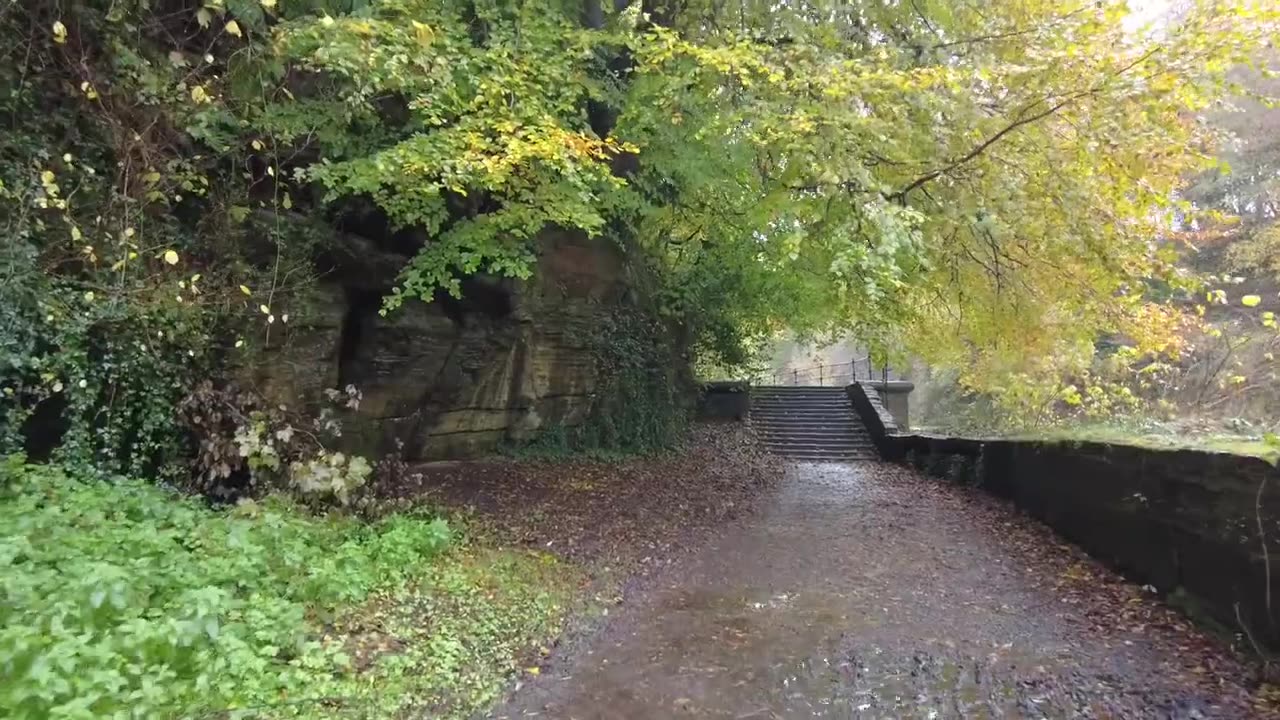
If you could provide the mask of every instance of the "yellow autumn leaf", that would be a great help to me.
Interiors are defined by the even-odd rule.
[[[67,27],[60,21],[55,21],[52,25],[52,30],[54,38],[54,42],[58,44],[65,44],[67,37]]]
[[[1241,299],[1242,304],[1247,307],[1256,307],[1261,301],[1260,295],[1244,295]]]
[[[197,11],[196,16],[197,21],[200,27],[206,28],[210,25],[212,18],[212,14],[208,8],[202,8]]]
[[[414,28],[417,41],[422,45],[430,45],[434,38],[434,31],[427,25],[416,20],[412,22]]]
[[[270,309],[266,304],[261,304],[259,310],[265,315],[270,315]]]
[[[240,285],[239,288],[242,293],[247,296],[251,295],[251,291],[250,288],[244,285]]]
[[[224,28],[227,33],[236,37],[242,37],[242,32],[238,24],[235,20],[232,20],[227,22]]]
[[[179,255],[175,251],[170,249],[165,251],[163,254],[163,258],[164,262],[170,265],[176,265],[179,261]]]

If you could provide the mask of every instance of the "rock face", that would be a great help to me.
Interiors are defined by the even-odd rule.
[[[598,375],[590,340],[602,317],[625,300],[628,293],[622,251],[612,242],[567,232],[547,232],[540,240],[535,275],[527,281],[471,277],[464,285],[462,299],[445,298],[429,303],[409,301],[385,317],[378,314],[382,297],[404,259],[391,258],[349,236],[333,271],[314,288],[306,309],[249,374],[253,385],[273,402],[316,411],[325,403],[323,390],[354,385],[363,395],[358,410],[343,412],[343,448],[373,458],[400,451],[406,459],[434,459],[480,455],[505,442],[525,440],[548,426],[579,424],[590,409]]]

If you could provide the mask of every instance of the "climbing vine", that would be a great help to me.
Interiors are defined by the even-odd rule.
[[[672,335],[671,326],[637,308],[625,308],[612,314],[601,323],[592,339],[599,378],[595,402],[584,424],[575,430],[580,447],[642,452],[671,447],[678,438],[687,420],[691,390],[688,378],[680,376],[687,366],[678,355],[682,349]]]
[[[575,453],[601,454],[605,455],[647,453],[672,448],[677,444],[690,417],[691,401],[696,392],[688,375],[688,366],[679,355],[688,348],[682,348],[669,323],[662,320],[652,308],[622,306],[600,319],[588,340],[595,378],[591,401],[585,416],[569,423],[556,423],[542,429],[529,441],[513,448],[517,453],[556,456]]]

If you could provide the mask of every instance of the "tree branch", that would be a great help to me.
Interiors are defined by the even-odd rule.
[[[959,158],[952,161],[943,167],[918,177],[901,190],[890,195],[890,199],[903,200],[910,192],[976,158],[1009,133],[1025,125],[1035,122],[1055,113],[1063,107],[1083,95],[1073,95],[1046,109],[1033,115],[1018,118]],[[1039,100],[1033,107],[1044,102]]]
[[[1055,19],[1046,26],[1041,26],[1026,28],[991,34],[960,39],[933,45],[931,49],[945,49],[945,48],[1011,38],[1037,32],[1070,18],[1084,11],[1084,7]]]
[[[1069,95],[1057,103],[1042,111],[1027,115],[1032,109],[1045,103],[1044,98],[1024,108],[1018,113],[1016,119],[959,158],[953,160],[943,167],[929,172],[915,179],[901,190],[886,196],[892,200],[904,201],[910,192],[939,177],[958,168],[981,155],[990,147],[1007,135],[1017,129],[1050,116],[1079,99],[1098,93],[1111,81],[1152,57],[1159,49],[1154,48],[1090,88]]]

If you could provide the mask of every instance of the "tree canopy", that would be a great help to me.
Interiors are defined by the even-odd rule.
[[[694,327],[706,350],[737,360],[742,340],[782,324],[806,332],[853,331],[886,350],[912,350],[938,362],[972,368],[973,379],[1084,353],[1103,332],[1123,332],[1150,351],[1167,347],[1175,314],[1149,304],[1143,289],[1153,281],[1177,282],[1172,250],[1160,244],[1187,174],[1211,164],[1212,137],[1197,117],[1225,96],[1228,70],[1252,59],[1275,30],[1275,10],[1219,3],[1190,8],[1171,27],[1128,28],[1124,3],[1007,2],[979,4],[915,1],[854,3],[560,3],[386,2],[342,14],[302,13],[273,26],[273,98],[250,121],[275,144],[313,157],[295,177],[324,187],[327,202],[369,196],[401,226],[421,228],[430,239],[405,270],[397,293],[427,297],[441,287],[458,292],[458,276],[480,270],[520,276],[531,271],[530,240],[549,223],[612,236],[659,267],[666,311]],[[289,89],[301,73],[312,77],[304,93]]]
[[[749,0],[375,0],[96,0],[11,4],[0,15],[9,43],[0,76],[10,130],[0,142],[7,264],[5,355],[17,394],[46,398],[54,385],[123,366],[79,372],[67,364],[98,350],[83,334],[92,324],[115,323],[106,346],[146,348],[139,365],[158,373],[157,358],[184,357],[173,385],[207,358],[242,345],[244,324],[274,324],[280,299],[309,275],[315,249],[289,219],[301,214],[339,227],[374,215],[409,257],[384,307],[461,291],[468,274],[530,276],[539,234],[555,226],[614,240],[653,275],[659,312],[685,328],[700,358],[727,365],[744,362],[753,341],[786,326],[804,335],[854,333],[882,354],[912,353],[961,370],[968,386],[999,391],[1009,378],[1055,375],[1087,362],[1098,336],[1118,333],[1140,353],[1175,351],[1179,311],[1159,302],[1187,284],[1167,236],[1171,218],[1192,209],[1178,195],[1187,176],[1213,165],[1214,132],[1201,120],[1232,88],[1228,72],[1254,62],[1275,37],[1279,12],[1270,2],[1194,2],[1159,27],[1134,27],[1124,2],[881,0],[766,3]],[[276,244],[264,264],[249,228],[263,225]],[[151,384],[132,391],[159,410],[171,404]]]

